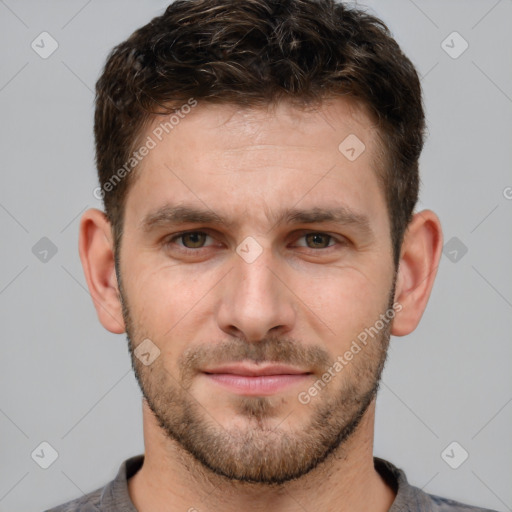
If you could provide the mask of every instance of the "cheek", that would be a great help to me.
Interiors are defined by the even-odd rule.
[[[205,309],[207,294],[212,290],[222,274],[214,271],[199,273],[190,267],[161,265],[157,268],[153,265],[133,259],[124,269],[123,280],[123,287],[127,297],[133,322],[140,334],[154,337],[156,341],[161,340],[160,346],[164,345],[164,341],[173,338],[178,338],[185,343],[187,339],[194,339],[194,329],[197,336],[197,327],[208,313]]]
[[[306,317],[311,316],[311,311],[320,319],[332,343],[345,345],[366,328],[373,325],[387,306],[389,291],[387,281],[381,278],[374,278],[355,268],[343,268],[334,273],[331,271],[328,276],[305,282],[298,280],[294,287],[297,295],[303,299],[306,306],[303,310]]]

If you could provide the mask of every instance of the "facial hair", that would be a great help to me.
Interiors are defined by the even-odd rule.
[[[320,346],[306,346],[295,339],[277,335],[268,336],[258,342],[249,343],[243,339],[234,337],[218,343],[211,343],[189,347],[178,359],[177,369],[175,376],[165,366],[164,357],[160,356],[149,366],[145,366],[135,355],[136,341],[140,342],[148,336],[143,336],[143,328],[132,315],[118,275],[120,296],[133,369],[143,395],[164,434],[192,456],[205,468],[234,481],[271,485],[279,485],[307,474],[321,464],[332,454],[339,451],[355,431],[376,395],[386,358],[392,322],[387,323],[354,357],[308,404],[302,404],[294,397],[297,409],[307,407],[308,423],[293,428],[293,411],[285,418],[279,416],[283,400],[277,396],[244,396],[234,395],[228,400],[234,414],[245,421],[227,429],[208,412],[208,403],[201,403],[193,394],[193,378],[207,365],[223,364],[241,361],[281,363],[310,369],[318,379],[333,363],[332,356]],[[388,297],[388,310],[393,308],[395,281]]]

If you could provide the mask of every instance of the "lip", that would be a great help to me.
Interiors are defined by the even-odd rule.
[[[303,383],[305,379],[311,375],[311,372],[289,366],[281,365],[271,365],[259,366],[247,364],[234,364],[232,365],[226,365],[210,369],[203,370],[203,374],[211,381],[228,390],[234,393],[249,396],[269,396],[299,383]]]
[[[309,374],[310,372],[290,366],[270,364],[262,366],[247,364],[242,364],[238,363],[238,364],[225,365],[211,369],[207,369],[203,370],[204,373],[213,374],[232,374],[244,376],[257,376],[280,375],[288,375]]]

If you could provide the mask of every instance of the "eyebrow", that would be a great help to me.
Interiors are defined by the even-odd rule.
[[[315,207],[308,209],[302,209],[294,208],[282,211],[273,217],[273,226],[281,224],[310,224],[331,222],[342,225],[356,227],[362,234],[372,237],[373,233],[368,216],[343,206],[337,206],[332,208],[324,207]],[[167,204],[144,216],[141,222],[141,227],[144,232],[149,232],[156,229],[183,223],[221,225],[229,229],[235,225],[236,221],[227,218],[209,209],[204,209],[188,205],[174,205]]]

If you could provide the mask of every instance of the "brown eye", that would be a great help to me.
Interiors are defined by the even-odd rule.
[[[327,248],[332,238],[331,236],[326,234],[320,233],[312,233],[305,235],[305,237],[308,247],[318,249]]]
[[[180,239],[185,247],[193,249],[196,248],[201,248],[204,244],[208,235],[206,233],[198,232],[191,232],[180,235],[179,239]]]

